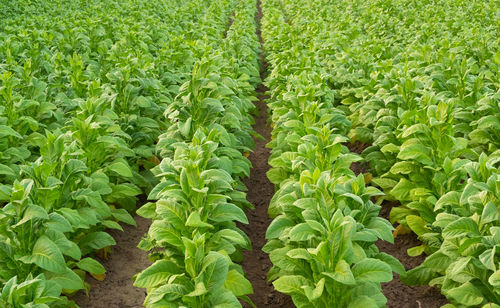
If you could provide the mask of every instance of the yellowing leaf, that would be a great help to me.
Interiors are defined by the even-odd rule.
[[[411,234],[411,230],[407,229],[404,225],[398,225],[393,232],[393,235],[395,239],[398,235],[402,235]]]
[[[90,273],[91,276],[95,279],[99,281],[104,281],[106,277],[106,273],[100,274],[96,274]]]

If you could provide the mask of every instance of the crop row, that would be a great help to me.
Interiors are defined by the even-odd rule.
[[[159,182],[149,170],[158,163],[155,148],[159,135],[168,130],[169,123],[164,118],[165,109],[172,104],[181,86],[189,77],[194,64],[209,48],[218,46],[237,1],[217,1],[206,7],[200,0],[151,3],[143,0],[132,3],[116,1],[95,1],[31,2],[18,14],[17,2],[1,3],[11,14],[0,21],[0,115],[0,254],[0,306],[5,307],[24,307],[29,304],[38,307],[67,307],[73,305],[65,296],[90,286],[84,284],[85,272],[91,273],[96,279],[104,279],[106,269],[90,255],[96,254],[105,255],[114,241],[105,229],[122,229],[118,222],[136,224],[127,211],[134,211],[138,196],[148,192]]]
[[[326,26],[316,16],[317,11],[310,10],[311,2],[296,2],[297,6],[302,6],[293,24],[283,9],[285,1],[267,0],[263,2],[263,36],[265,49],[271,70],[266,85],[271,89],[269,103],[274,127],[272,134],[269,178],[278,189],[270,204],[269,213],[274,219],[266,233],[267,243],[263,250],[269,253],[273,266],[268,276],[278,291],[289,294],[297,307],[384,307],[386,300],[381,291],[381,283],[392,280],[394,272],[402,274],[406,271],[398,260],[387,254],[379,252],[374,242],[380,239],[392,242],[392,225],[386,220],[377,216],[381,208],[371,199],[382,194],[377,188],[366,186],[363,175],[356,176],[350,169],[352,163],[361,160],[360,156],[350,152],[343,144],[349,140],[346,136],[351,126],[344,113],[337,108],[333,91],[324,80],[330,75],[324,68],[322,55],[317,51],[324,48],[320,40],[315,38],[314,27]]]
[[[351,57],[351,52],[345,52],[353,62],[352,70],[363,67],[363,73],[353,85],[342,86],[339,90],[349,94],[341,99],[347,99],[354,125],[351,137],[374,144],[363,153],[376,175],[374,182],[382,187],[390,199],[401,201],[402,206],[392,209],[391,220],[403,224],[418,235],[423,244],[408,251],[411,256],[424,252],[429,256],[423,264],[410,272],[402,281],[411,284],[429,284],[439,286],[452,305],[459,307],[489,306],[500,303],[500,259],[497,252],[500,238],[499,141],[500,118],[498,28],[494,26],[498,19],[498,12],[488,3],[471,3],[459,1],[440,1],[431,5],[417,2],[410,7],[402,3],[381,3],[381,12],[375,15],[377,20],[385,20],[388,7],[396,17],[372,32],[358,35],[359,43],[352,44],[363,51]],[[403,38],[398,41],[383,34],[387,28],[398,29],[395,37]],[[375,51],[381,44],[387,46],[380,57]],[[366,14],[367,7],[359,6],[360,14]],[[413,21],[400,14],[414,16]],[[367,59],[371,58],[370,65],[363,66]],[[386,58],[395,58],[392,63],[387,63]],[[336,69],[339,62],[333,62],[332,69]],[[364,93],[357,97],[352,93]],[[379,25],[373,20],[371,26]],[[364,131],[372,134],[363,135]]]
[[[375,176],[373,183],[382,188],[386,196],[378,198],[377,204],[385,199],[400,202],[401,206],[392,209],[391,221],[401,223],[398,232],[406,227],[416,233],[423,244],[408,251],[411,257],[425,252],[429,256],[422,265],[401,276],[404,283],[437,285],[450,302],[449,307],[493,306],[500,301],[499,214],[500,194],[498,173],[499,163],[499,72],[500,62],[498,46],[497,11],[487,2],[440,1],[436,3],[396,1],[306,1],[283,0],[272,3],[270,13],[280,15],[281,24],[269,22],[267,44],[274,70],[269,81],[273,93],[273,121],[281,132],[288,124],[298,131],[311,128],[310,118],[300,119],[313,111],[321,116],[318,106],[311,107],[309,101],[328,108],[329,112],[334,112],[337,131],[349,136],[351,140],[370,144],[362,155]],[[270,178],[278,184],[291,174],[286,169],[301,170],[302,166],[315,166],[286,149],[282,150],[279,132],[271,144],[281,158],[271,160]],[[295,104],[308,112],[291,114],[289,104]],[[298,138],[289,133],[283,140],[288,145]],[[317,156],[312,161],[332,163]],[[273,261],[279,267],[284,258],[280,257]],[[308,154],[301,138],[300,147]],[[295,121],[280,123],[287,118]],[[322,156],[328,152],[324,146]]]
[[[244,210],[253,207],[246,199],[245,187],[241,180],[249,175],[251,164],[245,156],[253,147],[252,131],[255,86],[260,82],[257,57],[259,48],[254,17],[256,13],[256,1],[240,1],[234,12],[232,23],[218,49],[207,48],[207,53],[194,65],[191,76],[180,88],[179,93],[165,112],[170,128],[158,138],[157,151],[164,160],[153,170],[160,182],[150,193],[148,199],[158,201],[148,203],[138,210],[139,215],[154,220],[147,234],[138,247],[151,252],[150,257],[155,263],[137,275],[135,285],[147,289],[146,307],[241,307],[239,300],[251,302],[247,295],[253,292],[251,284],[245,277],[241,266],[235,262],[242,260],[241,249],[251,249],[251,244],[246,234],[237,227],[236,222],[248,223]]]

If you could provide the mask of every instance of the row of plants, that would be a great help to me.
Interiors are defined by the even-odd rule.
[[[352,125],[343,110],[337,107],[334,92],[326,81],[333,75],[324,66],[326,47],[321,37],[317,37],[317,30],[327,27],[326,23],[314,8],[312,1],[296,2],[297,11],[286,10],[288,1],[266,0],[262,3],[263,10],[262,33],[270,71],[266,84],[270,89],[269,104],[273,128],[271,141],[268,145],[272,150],[269,162],[271,166],[267,176],[277,189],[269,208],[269,213],[273,220],[266,233],[267,243],[263,249],[270,255],[273,266],[268,276],[278,291],[290,295],[297,307],[384,307],[387,301],[382,292],[381,283],[391,281],[394,273],[405,274],[405,269],[396,258],[379,251],[375,243],[378,239],[393,242],[392,227],[390,222],[378,216],[381,206],[373,202],[374,198],[384,194],[375,187],[367,186],[363,175],[356,176],[350,168],[351,164],[363,158],[350,152],[344,144],[349,140],[347,136]]]
[[[244,210],[253,207],[246,199],[246,188],[242,181],[243,177],[249,176],[251,164],[245,155],[253,148],[252,129],[255,95],[255,87],[260,83],[258,58],[259,46],[254,18],[256,13],[256,1],[239,1],[232,17],[231,25],[219,47],[205,46],[205,53],[195,64],[189,79],[180,88],[177,96],[165,112],[165,118],[170,128],[158,138],[157,151],[163,159],[153,170],[159,182],[149,194],[148,199],[157,201],[147,203],[137,211],[139,215],[153,220],[151,227],[139,245],[140,248],[150,252],[150,258],[154,263],[136,276],[134,285],[148,290],[144,304],[147,307],[241,307],[240,301],[245,301],[254,306],[248,296],[254,291],[238,262],[242,259],[241,249],[251,249],[251,244],[246,234],[238,228],[236,223],[248,223]]]
[[[298,33],[304,39],[316,38],[306,47],[316,51],[320,62],[326,69],[322,81],[331,89],[335,107],[344,112],[353,125],[348,134],[352,140],[371,145],[362,154],[374,175],[373,183],[382,188],[386,195],[378,200],[400,201],[401,205],[392,209],[391,219],[417,234],[423,244],[408,250],[410,257],[424,253],[429,256],[422,265],[401,276],[402,281],[410,285],[430,284],[438,286],[450,302],[446,307],[496,307],[500,301],[500,257],[496,248],[499,244],[499,204],[500,192],[498,184],[499,158],[499,74],[500,60],[498,46],[497,11],[490,2],[440,1],[430,3],[423,1],[361,1],[311,2],[306,5],[302,2],[282,0],[281,7],[287,11],[287,21],[293,25],[304,26],[304,16],[309,9],[325,22],[307,26],[311,32]]]
[[[1,307],[67,307],[76,305],[64,296],[90,286],[83,283],[87,272],[101,281],[105,276],[105,269],[93,256],[96,252],[103,257],[115,242],[106,229],[122,229],[118,222],[136,224],[128,211],[134,211],[139,196],[150,191],[158,181],[149,170],[159,162],[154,154],[157,138],[170,124],[164,121],[163,114],[188,76],[200,51],[197,45],[216,46],[222,42],[222,30],[211,34],[212,29],[224,29],[237,1],[218,1],[209,6],[202,5],[202,1],[177,1],[161,2],[162,11],[153,3],[142,1],[132,3],[121,1],[68,1],[62,2],[38,1],[27,4],[24,13],[2,19],[0,58],[0,142],[2,150],[0,160],[0,287],[2,291],[0,301]],[[15,2],[4,4],[15,10]]]

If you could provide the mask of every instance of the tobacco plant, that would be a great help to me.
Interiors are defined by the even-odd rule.
[[[322,173],[317,168],[313,173],[306,171],[302,172],[299,182],[290,181],[282,186],[273,199],[271,206],[271,211],[279,214],[268,228],[266,237],[269,241],[263,250],[270,254],[273,267],[268,275],[277,290],[290,295],[297,307],[329,307],[333,305],[345,307],[359,307],[364,304],[373,307],[382,307],[387,302],[381,291],[380,282],[392,281],[392,272],[404,273],[404,269],[397,259],[385,253],[380,253],[374,243],[379,238],[392,242],[391,225],[383,219],[376,216],[381,207],[370,202],[370,196],[381,194],[374,188],[365,188],[363,176],[355,178],[344,177],[334,178],[328,170]]]
[[[372,202],[371,197],[383,195],[377,188],[365,186],[364,175],[355,176],[350,169],[352,163],[362,159],[349,151],[343,144],[349,140],[346,135],[352,125],[343,110],[337,107],[334,94],[329,85],[333,75],[322,69],[322,57],[314,53],[315,44],[309,49],[305,49],[305,39],[312,34],[303,35],[303,29],[291,22],[282,1],[263,1],[265,16],[263,30],[272,70],[266,82],[270,88],[271,117],[274,125],[271,143],[272,153],[269,163],[272,167],[268,174],[269,179],[276,185],[277,191],[270,204],[269,213],[274,219],[267,231],[266,237],[268,241],[264,249],[270,256],[273,266],[269,273],[268,278],[277,290],[290,295],[297,307],[363,307],[384,307],[387,301],[381,291],[381,283],[391,281],[394,273],[403,274],[405,270],[398,260],[388,254],[380,253],[374,243],[379,239],[392,242],[392,225],[385,219],[378,217],[380,206]],[[306,23],[310,15],[305,12],[292,16],[298,24]]]
[[[150,192],[148,198],[157,201],[148,203],[138,210],[139,215],[153,219],[152,226],[138,247],[149,251],[154,264],[137,275],[135,285],[147,289],[148,294],[144,303],[145,307],[240,307],[240,299],[253,305],[247,295],[254,292],[240,265],[234,263],[242,259],[241,250],[251,248],[248,237],[236,226],[236,222],[248,223],[243,210],[253,206],[245,199],[245,187],[242,182],[242,178],[249,175],[250,161],[242,154],[251,150],[253,145],[250,113],[253,109],[254,87],[258,81],[256,37],[253,16],[256,10],[255,2],[241,2],[236,6],[235,19],[221,44],[230,50],[215,50],[210,55],[201,57],[194,65],[191,76],[179,89],[179,93],[165,113],[170,128],[158,138],[157,151],[164,158],[154,170],[156,176],[160,181]],[[221,21],[217,30],[222,31],[224,25]],[[205,52],[211,52],[210,46],[206,46]],[[216,5],[233,3],[229,0]],[[237,45],[238,39],[247,44]],[[235,56],[239,61],[228,61]],[[227,10],[226,6],[218,9]]]
[[[0,284],[2,288],[2,306],[11,307],[66,307],[74,305],[61,296],[89,286],[83,282],[86,271],[101,280],[106,270],[92,257],[95,252],[114,244],[114,240],[105,230],[109,228],[123,230],[118,222],[136,224],[127,210],[134,211],[138,195],[148,192],[158,183],[149,169],[156,165],[157,158],[153,155],[156,141],[169,124],[163,120],[163,112],[186,78],[193,64],[193,54],[199,54],[204,31],[198,32],[193,30],[214,28],[213,15],[222,23],[221,10],[230,10],[234,2],[217,2],[212,6],[220,9],[211,11],[199,1],[173,1],[153,4],[143,1],[121,6],[112,0],[104,2],[63,2],[56,4],[48,2],[27,3],[22,12],[1,20],[0,40],[5,43],[0,48],[0,144],[1,149],[0,162],[1,241]],[[17,12],[16,3],[2,3],[3,11]],[[216,46],[221,40],[221,36],[209,42]],[[242,196],[234,193],[235,199]]]
[[[497,303],[496,282],[488,277],[496,271],[489,263],[490,273],[478,262],[462,259],[463,263],[454,263],[462,257],[478,258],[480,254],[479,242],[489,247],[489,239],[494,236],[479,218],[489,197],[486,176],[477,180],[485,202],[482,208],[472,192],[477,171],[471,171],[472,166],[484,166],[487,160],[494,169],[497,163],[498,137],[496,133],[498,125],[498,30],[494,27],[496,10],[491,3],[474,3],[442,0],[436,3],[380,1],[303,2],[284,0],[267,9],[274,22],[269,22],[268,46],[271,53],[282,54],[290,50],[299,59],[291,65],[278,56],[269,58],[275,70],[271,75],[278,94],[293,86],[292,78],[286,76],[301,69],[327,71],[322,75],[328,91],[333,94],[337,109],[342,110],[352,124],[348,136],[353,140],[368,144],[362,156],[370,165],[370,171],[374,176],[373,183],[382,188],[387,195],[379,198],[378,203],[386,199],[400,202],[401,206],[392,209],[391,220],[402,224],[416,233],[423,244],[408,250],[409,255],[430,254],[429,261],[411,273],[405,281],[414,284],[431,282],[439,286],[452,304],[458,307],[473,307]],[[478,232],[449,234],[452,227],[467,227]],[[301,59],[306,53],[311,50],[311,56],[306,60]],[[488,213],[499,210],[488,205]],[[307,18],[314,18],[314,23],[307,23]],[[470,218],[478,225],[473,227]],[[479,167],[484,171],[490,167]],[[461,245],[452,249],[450,245]]]
[[[483,154],[477,162],[468,162],[461,167],[468,173],[468,180],[463,190],[452,190],[443,195],[436,203],[435,209],[446,209],[446,211],[437,215],[435,222],[429,227],[423,230],[429,232],[430,228],[438,230],[442,237],[442,242],[436,252],[427,257],[423,264],[412,270],[404,277],[404,281],[412,285],[428,283],[432,285],[438,285],[447,297],[455,307],[481,306],[488,307],[499,302],[500,298],[499,272],[500,260],[497,251],[500,241],[500,230],[499,226],[500,216],[498,207],[500,195],[498,173],[498,157],[489,158]]]

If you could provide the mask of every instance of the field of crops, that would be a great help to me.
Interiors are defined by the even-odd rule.
[[[341,308],[500,308],[500,2],[496,0],[214,0],[0,0],[0,308],[115,308],[294,307]]]

